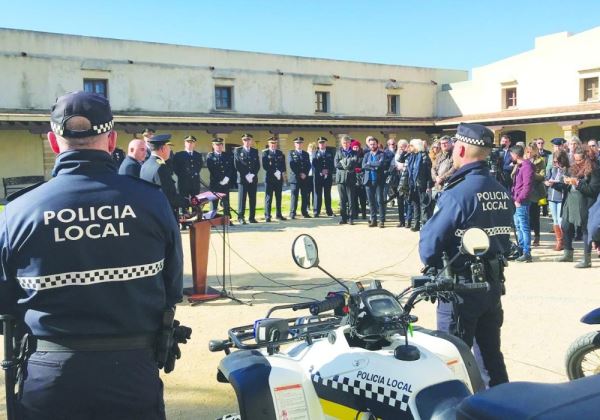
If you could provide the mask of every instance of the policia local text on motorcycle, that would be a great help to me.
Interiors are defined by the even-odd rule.
[[[182,252],[180,234],[168,201],[158,186],[134,177],[118,175],[110,153],[115,149],[116,137],[110,105],[104,97],[92,93],[74,92],[58,98],[51,112],[51,130],[47,139],[57,156],[52,180],[15,193],[0,216],[0,311],[4,325],[7,413],[9,419],[165,419],[163,389],[158,370],[171,371],[180,355],[178,344],[190,339],[191,331],[174,320],[175,306],[182,298]]]

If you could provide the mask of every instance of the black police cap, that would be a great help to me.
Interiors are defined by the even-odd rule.
[[[566,140],[563,138],[553,138],[551,141],[552,144],[555,145],[560,146],[566,143]]]
[[[274,136],[267,138],[268,143],[277,143],[279,139],[275,136]]]
[[[457,129],[457,133],[455,139],[461,142],[481,147],[493,147],[494,141],[494,135],[492,131],[483,125],[468,123],[460,123]]]
[[[294,140],[294,143],[302,143],[304,142],[304,138],[299,136],[300,137],[296,137]]]
[[[247,138],[252,139],[253,139],[253,135],[249,133],[244,133],[243,135],[242,133],[241,139],[243,140]]]
[[[184,141],[196,142],[198,140],[192,135],[187,135],[189,136],[185,137]]]
[[[114,126],[113,116],[108,100],[103,96],[94,93],[79,91],[75,91],[57,98],[56,102],[51,109],[51,119],[50,123],[52,131],[56,134],[68,138],[81,138],[95,136],[112,130]],[[90,122],[91,128],[84,130],[71,130],[66,127],[68,121],[74,117],[81,117],[85,118]]]
[[[223,144],[224,142],[225,141],[221,138],[216,137],[218,138],[214,138],[210,141],[214,144]]]
[[[327,138],[323,137],[319,137],[317,140],[318,143],[324,143],[328,141]]]
[[[171,138],[171,134],[158,134],[160,135],[156,135],[148,140],[148,142],[156,146],[168,145],[172,145],[173,144],[169,141]]]

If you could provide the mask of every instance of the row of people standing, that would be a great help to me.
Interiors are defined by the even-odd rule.
[[[576,264],[575,268],[587,268],[591,266],[591,245],[587,233],[587,222],[590,208],[600,193],[600,170],[598,166],[597,142],[591,139],[585,147],[576,137],[568,142],[561,138],[552,139],[553,149],[552,155],[543,149],[543,139],[536,139],[527,146],[518,144],[507,149],[510,156],[510,162],[503,156],[503,180],[506,187],[510,188],[516,207],[514,222],[522,255],[516,261],[531,262],[531,246],[539,246],[540,230],[540,206],[548,204],[552,213],[553,229],[556,239],[554,250],[564,251],[562,256],[556,259],[557,262],[573,262],[573,242],[577,232],[580,231],[584,242],[584,258]],[[510,142],[509,138],[503,137],[502,141],[506,146]],[[506,168],[511,168],[510,178],[506,174]],[[533,231],[533,244],[531,237]]]

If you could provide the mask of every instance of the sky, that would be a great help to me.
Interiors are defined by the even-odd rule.
[[[532,49],[535,37],[563,31],[578,33],[600,25],[600,0],[477,0],[345,0],[229,0],[174,0],[164,1],[147,0],[53,1],[0,0],[0,27],[91,36],[303,56],[413,66],[448,68],[469,70]],[[589,46],[597,53],[600,46]]]

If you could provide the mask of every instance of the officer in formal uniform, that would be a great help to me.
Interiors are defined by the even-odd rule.
[[[176,219],[178,220],[178,210],[181,208],[188,208],[190,204],[189,200],[178,193],[176,189],[172,171],[169,165],[166,163],[169,158],[171,151],[170,134],[162,134],[154,136],[148,140],[151,150],[151,157],[143,163],[140,173],[140,178],[144,180],[158,185],[168,199]]]
[[[285,155],[278,148],[278,140],[275,136],[268,139],[268,148],[262,151],[262,166],[265,173],[265,222],[271,222],[271,211],[273,194],[275,196],[276,214],[276,218],[282,221],[287,219],[282,214],[281,206],[282,202],[282,190],[284,175],[286,171]]]
[[[310,158],[308,153],[302,149],[304,141],[304,137],[296,137],[294,140],[294,150],[290,151],[288,155],[288,161],[290,169],[289,178],[289,182],[291,191],[290,218],[294,219],[296,216],[297,205],[299,193],[301,196],[301,213],[306,219],[311,217],[308,212],[309,196],[312,187],[309,183],[308,176],[311,166]]]
[[[224,140],[221,138],[213,138],[212,143],[213,151],[207,154],[206,161],[210,176],[209,184],[211,191],[216,192],[224,193],[225,197],[221,201],[225,215],[231,218],[229,195],[230,188],[235,188],[235,179],[236,175],[233,158],[233,154],[224,151]],[[216,211],[218,202],[216,200],[211,202],[211,209]]]
[[[130,141],[128,148],[128,154],[123,161],[119,167],[118,171],[119,175],[128,175],[133,176],[139,178],[140,174],[141,167],[146,155],[146,143],[142,140],[138,139],[134,139]]]
[[[331,190],[333,181],[334,167],[334,158],[333,153],[327,150],[327,138],[320,136],[317,140],[318,148],[312,161],[314,172],[313,178],[314,180],[314,188],[313,217],[320,217],[321,208],[324,200],[326,213],[329,217],[334,215],[331,205]]]
[[[341,219],[338,224],[349,224],[353,225],[354,221],[357,217],[357,208],[353,205],[354,201],[356,180],[356,170],[360,167],[361,163],[356,153],[350,147],[351,139],[348,135],[344,135],[341,139],[341,147],[338,149],[334,158],[334,165],[336,169],[336,182],[338,187],[338,191],[340,199],[340,215]]]
[[[155,134],[156,133],[154,129],[150,128],[146,128],[142,133],[143,139],[145,141],[146,145],[146,155],[144,161],[149,159],[151,155],[151,153],[149,141]]]
[[[459,251],[461,236],[465,230],[474,227],[484,229],[490,238],[490,248],[484,257],[485,279],[490,285],[489,291],[460,294],[460,301],[454,305],[453,322],[450,327],[451,331],[471,347],[475,337],[480,348],[484,363],[490,377],[490,386],[506,382],[508,378],[500,345],[500,331],[503,321],[503,312],[500,298],[504,279],[504,255],[510,251],[510,238],[514,205],[505,188],[490,174],[486,160],[490,153],[494,138],[493,132],[484,126],[476,124],[460,124],[455,139],[453,154],[453,165],[457,170],[449,179],[438,201],[433,214],[421,231],[419,249],[422,262],[428,267],[439,269],[443,267],[442,256],[445,251],[451,261]],[[460,282],[471,281],[470,256],[459,255],[451,266],[451,270]]]
[[[173,170],[177,177],[177,184],[179,194],[185,197],[198,195],[200,191],[200,172],[203,166],[203,159],[202,154],[194,150],[196,145],[197,140],[194,136],[190,135],[184,139],[184,144],[185,150],[175,153],[173,157]]]
[[[238,184],[238,221],[242,224],[246,224],[245,218],[246,200],[248,198],[249,206],[249,217],[248,221],[251,223],[257,223],[255,216],[257,187],[258,181],[258,173],[260,169],[260,162],[257,149],[252,147],[253,137],[249,132],[242,135],[242,146],[238,147],[234,150],[234,164],[239,177]]]
[[[167,200],[157,187],[136,178],[119,176],[110,153],[114,150],[117,136],[109,103],[103,96],[85,92],[73,92],[58,98],[51,112],[51,129],[48,138],[52,150],[58,154],[50,181],[30,187],[12,196],[0,218],[0,313],[11,313],[25,324],[28,332],[26,358],[21,367],[22,375],[16,410],[17,419],[165,419],[163,389],[155,356],[155,343],[165,311],[182,300],[182,254],[181,239]]]

